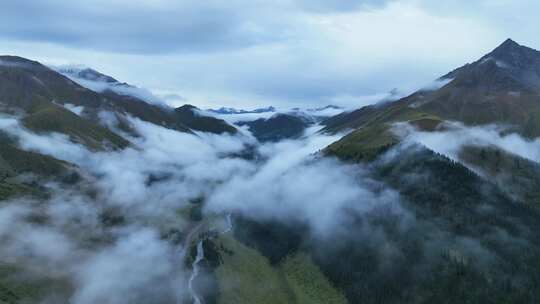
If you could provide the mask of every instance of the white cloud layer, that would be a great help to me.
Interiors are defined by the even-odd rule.
[[[306,132],[311,136],[295,141],[288,141],[256,147],[256,156],[253,161],[236,156],[255,143],[251,137],[203,134],[194,135],[174,131],[134,119],[130,119],[140,137],[130,139],[135,145],[122,151],[91,152],[60,134],[38,135],[29,132],[13,117],[1,117],[0,129],[17,138],[22,148],[52,156],[76,164],[87,178],[85,183],[75,188],[65,188],[61,185],[46,184],[52,191],[52,197],[41,203],[27,199],[5,202],[0,208],[0,257],[5,261],[22,264],[48,277],[65,278],[74,283],[75,291],[70,297],[74,304],[96,303],[163,303],[179,298],[186,292],[186,272],[181,261],[183,249],[181,244],[174,244],[162,236],[172,231],[187,232],[188,221],[177,214],[194,199],[205,197],[205,212],[218,213],[235,213],[258,219],[296,220],[305,223],[318,235],[324,235],[342,227],[352,212],[361,215],[378,206],[387,205],[399,209],[399,194],[368,179],[360,168],[342,164],[335,160],[319,158],[315,153],[340,137],[317,135],[312,129]],[[116,219],[121,224],[109,226],[103,224],[103,214]],[[44,222],[30,220],[37,214],[48,219]]]
[[[444,130],[433,132],[427,132],[419,131],[407,124],[397,124],[394,129],[396,133],[405,138],[405,140],[422,144],[431,150],[447,156],[455,161],[459,161],[459,154],[462,148],[467,146],[486,147],[495,147],[527,159],[540,163],[540,139],[531,140],[523,137],[516,133],[509,133],[510,126],[491,125],[477,126],[466,126],[457,122],[444,123]]]

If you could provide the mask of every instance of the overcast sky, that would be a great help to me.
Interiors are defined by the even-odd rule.
[[[123,81],[149,89],[156,93],[183,96],[176,103],[188,102],[201,107],[218,106],[252,107],[270,105],[286,107],[337,104],[359,106],[394,88],[409,90],[425,85],[452,69],[477,59],[510,37],[522,44],[540,49],[539,0],[348,0],[80,0],[76,1],[54,0],[4,0],[0,5],[0,53],[22,56],[50,64],[84,64]]]

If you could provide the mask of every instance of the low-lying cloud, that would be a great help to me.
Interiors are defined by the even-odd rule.
[[[381,257],[388,258],[378,266],[390,272],[393,262],[403,257],[399,240],[389,239],[392,235],[381,226],[362,224],[359,218],[400,217],[396,222],[399,233],[416,240],[418,229],[427,229],[425,236],[429,238],[421,249],[433,259],[440,259],[440,251],[446,248],[457,248],[475,257],[486,256],[490,252],[478,243],[474,236],[455,236],[444,225],[430,219],[417,220],[399,193],[374,176],[370,166],[345,164],[335,159],[320,156],[319,151],[340,137],[317,134],[314,128],[306,131],[306,136],[298,140],[287,140],[276,143],[258,144],[252,137],[242,134],[238,135],[186,134],[127,117],[139,136],[129,138],[133,145],[121,151],[91,152],[60,134],[38,135],[27,130],[13,117],[1,117],[0,129],[17,139],[22,149],[39,152],[75,164],[84,177],[84,182],[71,187],[53,181],[45,184],[51,195],[47,200],[20,198],[5,202],[0,208],[0,256],[5,261],[24,265],[46,277],[67,280],[73,285],[73,291],[67,296],[76,304],[96,303],[157,303],[185,298],[189,270],[184,269],[182,258],[186,248],[174,235],[186,234],[192,224],[186,217],[179,215],[195,201],[203,200],[205,214],[232,214],[255,220],[306,224],[313,236],[328,240],[337,235],[359,246],[365,240],[368,247],[373,245]],[[502,135],[497,127],[467,127],[452,123],[443,131],[431,133],[417,131],[408,126],[400,126],[408,140],[420,143],[437,152],[456,157],[460,147],[468,144],[496,146],[533,160],[539,159],[533,148],[537,143],[524,140],[516,135]],[[242,157],[246,151],[251,151],[251,157]]]
[[[417,130],[412,126],[405,124],[399,124],[394,129],[396,133],[404,137],[406,140],[419,143],[434,151],[444,155],[456,161],[459,161],[459,154],[462,148],[467,146],[486,147],[495,147],[519,156],[536,162],[540,162],[540,139],[529,140],[516,133],[507,131],[512,130],[511,126],[492,125],[474,126],[466,126],[457,122],[447,122],[442,125],[440,130],[435,132],[426,132]]]
[[[81,86],[98,93],[102,93],[106,91],[111,91],[119,95],[135,97],[148,103],[163,106],[167,104],[165,100],[153,94],[153,93],[146,89],[133,86],[123,83],[106,81],[106,79],[87,79],[80,77],[76,74],[78,68],[66,66],[61,68],[52,67],[62,74]],[[67,71],[71,71],[75,68],[75,73],[64,72]]]

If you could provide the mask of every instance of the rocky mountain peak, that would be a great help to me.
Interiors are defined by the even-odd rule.
[[[511,39],[508,39],[491,52],[481,58],[477,61],[457,69],[442,77],[441,79],[451,79],[454,85],[460,87],[476,88],[489,91],[527,91],[540,92],[540,52],[531,48],[521,45]]]
[[[487,60],[493,60],[501,67],[513,68],[540,71],[540,52],[531,48],[521,45],[511,39],[508,39],[491,52],[482,58],[483,63]]]

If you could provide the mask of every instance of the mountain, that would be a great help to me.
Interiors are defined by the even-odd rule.
[[[406,202],[404,204],[411,214],[390,206],[382,206],[372,212],[368,218],[355,217],[351,210],[351,218],[343,222],[344,228],[331,237],[320,240],[314,240],[301,221],[285,223],[279,220],[257,221],[241,218],[236,220],[235,236],[244,244],[258,250],[278,269],[288,257],[301,253],[307,253],[311,260],[330,282],[345,294],[348,303],[462,303],[463,299],[475,303],[481,303],[488,299],[496,304],[501,299],[508,299],[512,302],[527,303],[530,299],[529,288],[511,284],[506,289],[504,282],[513,281],[517,273],[523,280],[521,286],[531,286],[539,265],[533,259],[540,251],[533,241],[538,237],[538,209],[532,209],[523,204],[516,204],[492,184],[458,163],[419,146],[400,150],[400,156],[368,164],[369,176],[396,189]],[[509,231],[508,238],[492,233],[500,230]],[[219,250],[224,257],[228,254],[225,250]],[[366,202],[359,201],[358,209]],[[524,242],[513,242],[517,237]],[[520,225],[523,232],[515,230]]]
[[[60,67],[56,70],[62,74],[71,76],[72,77],[92,81],[102,82],[114,84],[119,84],[120,82],[114,78],[110,76],[101,73],[93,69],[87,67],[81,66],[66,66],[64,67]]]
[[[457,303],[464,299],[474,302],[490,301],[531,302],[526,290],[515,286],[504,289],[502,281],[513,279],[518,272],[529,284],[535,270],[529,273],[529,266],[510,270],[516,261],[530,259],[538,249],[532,245],[537,237],[536,233],[529,234],[521,247],[508,239],[489,236],[489,230],[513,230],[507,221],[512,218],[527,231],[533,231],[538,213],[540,174],[538,163],[518,156],[499,147],[478,145],[474,142],[466,143],[458,150],[456,158],[451,160],[418,145],[413,146],[401,145],[401,139],[393,129],[396,123],[406,122],[427,133],[446,130],[445,121],[457,121],[467,127],[491,124],[510,125],[504,132],[516,132],[531,139],[539,137],[540,101],[540,52],[507,40],[493,51],[474,62],[452,71],[439,79],[445,85],[432,90],[421,90],[394,102],[384,102],[335,116],[323,122],[325,126],[324,132],[332,133],[352,130],[349,134],[326,148],[323,153],[351,163],[362,163],[367,166],[375,179],[393,187],[407,200],[414,213],[413,234],[402,234],[393,228],[399,226],[389,213],[379,220],[388,230],[402,255],[397,259],[402,261],[385,270],[369,268],[381,256],[373,246],[350,243],[330,254],[313,258],[333,283],[343,287],[350,303],[430,303],[434,302]],[[470,244],[456,251],[452,249],[422,266],[416,264],[429,254],[430,233],[422,229],[442,232],[436,238],[452,235],[476,240],[490,248],[476,259],[466,252],[474,248]],[[440,242],[435,248],[443,248],[448,244],[459,248],[457,239]],[[486,269],[480,265],[486,256],[495,256]],[[414,281],[414,291],[409,293],[406,281]],[[410,272],[411,268],[424,269],[419,273]],[[494,213],[480,211],[483,205]],[[349,226],[346,230],[355,231],[359,230]],[[377,291],[383,284],[384,290]],[[334,248],[329,241],[328,248]]]
[[[325,120],[329,118],[340,114],[344,112],[344,108],[338,106],[332,105],[328,105],[323,107],[303,109],[299,108],[293,108],[289,113],[295,113],[295,115],[308,117],[308,118],[316,121],[317,123]]]
[[[62,105],[70,104],[84,108],[83,117],[73,118],[77,120],[86,119],[99,125],[98,115],[100,111],[108,111],[122,115],[128,114],[143,120],[166,126],[180,131],[189,132],[188,128],[173,119],[170,111],[151,105],[139,99],[128,96],[122,96],[113,92],[98,93],[81,86],[63,75],[37,62],[18,57],[8,56],[1,56],[0,61],[0,99],[6,111],[16,111],[21,110],[31,115],[36,113],[43,109],[57,109],[53,104]],[[67,115],[65,111],[53,110],[54,115]],[[56,130],[43,130],[47,131],[58,131]],[[63,121],[60,117],[59,122]]]
[[[44,131],[52,131],[61,132],[77,125],[88,127],[88,123],[82,120],[100,124],[99,114],[103,111],[113,112],[120,123],[117,127],[129,132],[129,127],[122,118],[127,115],[168,128],[183,132],[192,132],[187,125],[196,126],[198,131],[211,132],[231,131],[235,128],[229,125],[225,126],[224,122],[201,116],[191,116],[182,111],[177,111],[163,104],[154,104],[148,101],[146,91],[134,87],[92,69],[72,67],[68,68],[59,68],[55,71],[37,62],[14,56],[1,56],[0,61],[0,97],[4,110],[11,112],[22,110],[33,116],[27,120],[38,121],[42,115],[47,115],[48,120],[53,116],[62,117],[56,120],[57,125],[63,121],[71,123],[69,127],[54,126],[43,123],[33,123],[33,126],[42,127]],[[72,114],[62,110],[52,104],[63,105],[71,105],[82,108],[81,117],[77,118]],[[118,138],[109,133],[107,140],[113,143],[119,143]],[[93,134],[104,133],[103,127],[93,126],[100,131],[92,131]],[[207,129],[205,127],[210,121],[222,126],[215,127],[211,126]],[[49,109],[44,112],[36,113],[43,108]],[[92,138],[98,141],[103,138]],[[72,121],[77,119],[79,123]]]
[[[71,185],[81,179],[75,165],[53,158],[53,157],[30,151],[25,150],[20,148],[17,141],[0,130],[0,201],[13,196],[29,195],[40,196],[46,196],[45,192],[39,184],[45,181]]]
[[[286,139],[290,139],[299,138],[309,126],[314,122],[305,117],[283,113],[278,113],[267,119],[262,118],[252,121],[242,121],[235,123],[240,126],[247,126],[254,136],[256,138],[261,142],[274,142]]]
[[[469,125],[476,125],[494,123],[508,123],[516,126],[518,132],[530,138],[538,137],[540,124],[540,52],[520,45],[511,40],[507,40],[500,46],[474,63],[462,67],[446,75],[441,79],[453,79],[447,85],[427,96],[413,98],[407,102],[420,110],[450,120],[461,121]]]
[[[337,110],[341,110],[344,108],[334,105],[326,105],[328,106],[320,107],[316,108],[308,109],[308,111],[313,111],[317,112],[318,111],[322,111],[330,109]]]
[[[79,81],[91,88],[93,87],[103,94],[125,102],[129,102],[138,99],[150,103],[156,99],[151,93],[143,91],[126,83],[122,83],[110,76],[101,73],[90,68],[77,68],[60,68],[58,71],[76,81]],[[157,107],[153,107],[153,111],[161,111],[166,110],[166,115],[183,126],[192,130],[219,134],[224,133],[236,133],[237,129],[228,124],[224,121],[213,117],[200,114],[200,110],[192,105],[186,105],[174,109],[174,113],[170,115],[171,110],[165,105],[158,102]],[[138,112],[136,117],[144,117],[145,113],[152,111],[148,107]],[[85,81],[93,82],[92,85]]]
[[[218,114],[226,115],[231,114],[248,114],[253,113],[251,114],[263,113],[274,112],[277,110],[272,106],[268,106],[270,107],[263,108],[259,108],[252,110],[248,110],[238,109],[232,108],[222,107],[218,109],[208,109],[207,111]]]
[[[56,71],[20,57],[0,57],[0,303],[236,303],[420,304],[435,303],[538,303],[540,299],[540,167],[535,139],[540,132],[534,122],[539,83],[538,52],[509,40],[487,55],[440,78],[441,86],[423,89],[397,101],[389,101],[328,117],[343,110],[337,106],[260,112],[225,109],[211,117],[191,104],[172,109],[125,90],[137,89],[92,69],[73,68]],[[490,134],[517,132],[529,138],[510,137],[512,149],[504,150],[499,144],[481,145],[475,140],[464,140],[453,156],[437,153],[433,147],[446,144],[438,139],[433,146],[403,140],[399,135],[399,123],[412,125],[425,136],[458,131],[456,137],[462,137],[489,123],[515,125],[510,129],[489,128]],[[350,132],[318,153],[303,136],[307,128],[323,122],[326,133]],[[232,122],[250,130],[259,142],[226,135],[238,133]],[[87,149],[69,143],[56,149],[53,132],[63,134]],[[110,127],[99,119],[103,110],[118,118],[118,125]],[[131,125],[127,115],[148,123]],[[224,136],[198,136],[196,131],[211,132]],[[533,146],[532,156],[517,152]],[[243,114],[255,120],[234,121]],[[35,142],[48,149],[33,149]]]
[[[540,52],[536,50],[521,45],[510,39],[508,39],[490,53],[484,56],[472,64],[468,64],[449,73],[440,79],[454,79],[456,87],[479,87],[487,91],[516,91],[536,92],[540,91]]]
[[[72,103],[80,105],[97,106],[103,102],[102,97],[77,85],[63,76],[36,62],[18,57],[6,56],[0,56],[0,112],[24,114],[23,122],[26,127],[37,132],[56,132],[66,134],[73,140],[84,144],[93,149],[100,149],[107,145],[113,148],[122,148],[128,145],[127,141],[104,127],[80,117],[65,109],[60,104],[67,103]]]
[[[236,238],[245,245],[256,249],[279,269],[288,257],[305,252],[331,283],[342,291],[349,303],[474,303],[535,302],[539,292],[534,283],[539,264],[533,260],[540,250],[535,244],[540,237],[538,232],[540,169],[538,163],[511,153],[495,146],[482,146],[467,142],[458,152],[457,159],[450,159],[419,144],[404,144],[393,128],[396,123],[406,122],[427,133],[447,130],[446,121],[459,121],[466,127],[490,124],[514,125],[503,132],[515,132],[533,139],[540,136],[540,130],[536,124],[540,102],[537,82],[539,53],[509,40],[481,59],[441,77],[444,86],[430,90],[421,90],[397,101],[381,103],[338,115],[323,121],[326,133],[351,132],[324,150],[324,156],[333,156],[352,164],[362,163],[357,172],[363,180],[366,175],[381,183],[374,186],[389,185],[406,201],[403,205],[411,214],[393,206],[382,206],[367,218],[353,218],[340,222],[345,228],[327,239],[313,242],[313,236],[305,230],[302,222],[284,223],[278,220],[256,221],[244,218],[238,219],[239,226],[235,231]],[[364,208],[367,201],[358,201],[358,208]],[[516,276],[523,280],[516,284]]]
[[[332,117],[322,122],[325,127],[323,132],[333,133],[352,129],[356,131],[329,147],[328,152],[337,155],[342,154],[350,157],[355,154],[362,155],[365,146],[361,140],[377,141],[379,134],[388,139],[382,143],[368,144],[369,149],[383,150],[389,141],[397,142],[395,136],[388,132],[390,125],[397,122],[410,122],[426,130],[435,129],[442,121],[457,121],[469,126],[496,124],[510,125],[514,131],[529,138],[540,137],[540,52],[518,44],[509,39],[494,50],[476,61],[455,70],[438,79],[448,83],[434,91],[420,90],[400,100],[367,106],[357,110]]]
[[[190,105],[185,105],[175,109],[175,114],[179,121],[181,121],[188,127],[193,130],[218,134],[226,133],[233,134],[237,133],[237,129],[224,121],[224,120],[209,116],[204,115],[197,107]]]
[[[21,124],[29,130],[39,134],[58,133],[66,135],[72,142],[81,144],[94,151],[120,150],[129,146],[130,142],[104,125],[99,116],[101,111],[110,111],[116,116],[118,123],[117,127],[126,132],[131,132],[131,128],[124,115],[128,115],[152,123],[179,131],[192,133],[191,129],[199,131],[221,133],[236,133],[235,128],[221,120],[210,117],[195,115],[193,111],[183,107],[176,110],[148,103],[136,97],[121,94],[109,89],[97,92],[82,86],[58,72],[43,65],[38,62],[15,56],[0,56],[0,113],[19,116]],[[34,192],[26,180],[20,180],[20,176],[32,174],[39,180],[50,179],[65,181],[73,172],[75,166],[38,153],[22,150],[17,143],[0,133],[0,199],[13,195]],[[119,82],[115,79],[91,69],[64,68],[58,70],[69,75],[90,81],[126,87],[131,86]],[[70,111],[70,107],[78,107],[82,110],[79,114]]]
[[[302,136],[307,128],[343,111],[342,108],[332,105],[322,107],[306,109],[297,108],[293,108],[287,111],[279,111],[272,107],[258,109],[250,111],[242,110],[238,110],[231,108],[223,108],[216,110],[207,110],[212,113],[219,117],[240,127],[247,126],[253,135],[261,142],[276,142],[285,139],[297,139]]]

